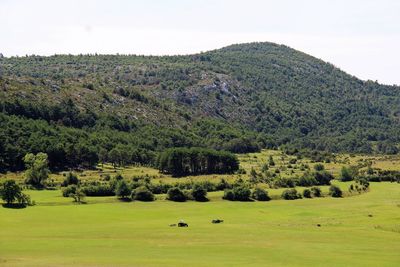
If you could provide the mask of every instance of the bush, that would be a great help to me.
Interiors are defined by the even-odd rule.
[[[324,171],[320,172],[316,172],[314,173],[314,177],[317,182],[318,185],[330,185],[330,181],[334,179],[333,175],[331,173]]]
[[[314,165],[314,170],[317,171],[323,171],[325,168],[323,164],[319,163]]]
[[[196,184],[193,187],[192,191],[191,189],[191,196],[192,196],[194,200],[199,201],[207,201],[207,192],[204,188],[203,186]]]
[[[71,172],[68,172],[66,176],[66,177],[61,185],[63,187],[65,187],[69,185],[78,185],[79,183],[79,181],[78,176]]]
[[[115,195],[121,198],[126,199],[131,194],[131,190],[129,188],[127,184],[124,180],[119,180],[116,185],[115,191]]]
[[[331,185],[329,189],[329,193],[332,197],[336,197],[337,198],[342,197],[342,191],[339,187],[335,185]]]
[[[272,199],[268,196],[268,192],[266,190],[256,187],[252,193],[252,198],[259,201],[268,201]]]
[[[226,189],[224,192],[224,194],[223,199],[230,200],[230,201],[234,201],[235,199],[235,195],[232,189]]]
[[[69,197],[70,195],[75,193],[77,189],[77,186],[75,185],[69,185],[69,186],[62,189],[62,193],[63,197]]]
[[[185,202],[187,199],[187,197],[182,190],[177,187],[175,187],[170,189],[169,189],[167,193],[167,199],[172,201],[179,202]]]
[[[321,197],[322,193],[320,188],[318,187],[312,187],[311,190],[312,196],[315,197]]]
[[[233,191],[235,198],[236,201],[249,201],[250,199],[251,192],[249,188],[247,186],[243,185],[239,186],[237,186],[233,188]]]
[[[104,196],[115,196],[115,190],[109,185],[105,185],[107,184],[101,185],[93,185],[85,186],[81,188],[83,192],[84,192],[86,196],[93,196],[97,197]]]
[[[141,186],[132,191],[131,199],[133,200],[144,201],[154,201],[154,196],[152,192],[146,187],[145,186]]]
[[[286,200],[293,200],[302,198],[300,194],[298,193],[296,189],[292,188],[294,189],[288,189],[283,191],[282,194],[282,198]]]
[[[312,198],[312,194],[310,189],[304,189],[303,193],[303,197],[308,198]]]
[[[289,178],[282,177],[274,181],[274,186],[277,187],[291,188],[295,187],[295,181],[293,179]]]
[[[354,171],[349,168],[346,167],[342,167],[340,175],[340,180],[343,181],[352,181],[354,178]]]
[[[312,176],[308,173],[299,178],[296,184],[299,186],[304,186],[304,187],[316,185],[318,184],[318,181]]]

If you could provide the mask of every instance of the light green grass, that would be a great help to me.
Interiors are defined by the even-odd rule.
[[[115,202],[113,198],[100,198],[107,203],[99,203],[97,198],[88,198],[88,205],[72,205],[69,198],[62,198],[59,191],[30,191],[31,197],[37,201],[38,205],[24,209],[12,209],[0,208],[0,266],[208,266],[400,266],[400,184],[372,183],[370,192],[361,195],[340,199],[329,198],[297,200],[293,201],[277,200],[266,202],[232,202],[220,200],[221,192],[210,193],[211,201],[206,203],[189,202],[185,203],[177,203],[159,200],[151,203],[134,202],[130,203]],[[170,223],[175,223],[182,218],[191,225],[187,228],[168,227]],[[209,222],[217,217],[225,220],[224,224],[214,225]]]

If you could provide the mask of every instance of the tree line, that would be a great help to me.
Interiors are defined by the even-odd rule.
[[[166,150],[159,155],[157,164],[160,171],[164,173],[169,173],[176,177],[189,175],[231,173],[237,171],[239,167],[239,163],[237,157],[233,154],[229,152],[202,148],[172,148]]]

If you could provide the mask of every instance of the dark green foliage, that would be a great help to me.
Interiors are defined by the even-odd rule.
[[[6,181],[0,184],[0,196],[6,203],[6,207],[25,207],[29,205],[34,205],[34,202],[31,201],[30,196],[25,194],[22,192],[22,188],[13,180],[6,180]]]
[[[111,185],[107,184],[99,184],[97,185],[92,185],[82,186],[81,189],[83,193],[87,196],[93,196],[97,197],[104,196],[115,196],[115,190]]]
[[[68,197],[72,194],[75,193],[78,187],[75,185],[70,185],[64,188],[62,188],[62,193],[63,197]]]
[[[167,199],[172,201],[179,202],[185,202],[187,199],[187,197],[184,192],[180,189],[176,187],[169,189],[167,193]]]
[[[353,169],[346,167],[342,167],[340,175],[340,180],[343,181],[350,181],[354,180],[354,176],[355,176]]]
[[[247,185],[243,184],[235,184],[232,189],[229,189],[225,190],[224,194],[223,199],[234,201],[250,201],[251,191]]]
[[[66,177],[62,183],[61,186],[66,187],[64,186],[73,185],[77,185],[79,184],[79,180],[76,174],[72,173],[73,172],[68,172],[66,175]]]
[[[25,155],[24,160],[24,161],[26,168],[25,174],[26,178],[25,180],[26,184],[28,184],[38,188],[43,187],[44,187],[44,183],[48,177],[49,173],[48,164],[48,158],[47,154],[43,153],[39,153],[36,155],[30,153]]]
[[[301,194],[297,192],[297,190],[293,188],[291,189],[287,189],[283,191],[281,196],[282,196],[283,199],[288,200],[293,200],[302,198]]]
[[[131,195],[131,199],[134,200],[143,201],[147,202],[154,201],[154,196],[152,192],[146,187],[144,185],[133,190]]]
[[[131,191],[127,183],[123,180],[119,180],[116,185],[115,190],[115,195],[120,198],[125,199],[129,196],[131,195]]]
[[[261,201],[268,201],[272,199],[268,196],[268,192],[262,188],[256,187],[253,191],[251,197],[256,200]]]
[[[315,164],[314,167],[315,171],[323,171],[325,169],[324,165],[319,163],[320,164]]]
[[[161,172],[169,173],[177,177],[188,175],[208,174],[219,173],[233,173],[238,169],[239,165],[237,157],[232,153],[201,148],[173,148],[167,150],[160,154],[158,161],[158,167]]]
[[[0,193],[0,194],[2,198],[7,204],[11,204],[17,200],[17,198],[22,192],[21,188],[18,185],[14,180],[8,180],[1,184]]]
[[[191,191],[191,196],[192,196],[194,200],[203,202],[208,200],[207,197],[207,191],[203,186],[199,184],[195,184],[193,187],[193,189]]]
[[[400,133],[398,119],[400,103],[400,87],[381,85],[376,82],[360,80],[343,72],[332,65],[285,46],[268,43],[252,43],[232,46],[196,55],[163,57],[152,57],[117,55],[57,55],[49,57],[34,56],[1,58],[2,77],[0,83],[0,171],[22,170],[24,154],[43,152],[48,154],[49,168],[54,169],[91,168],[99,162],[112,161],[116,166],[135,163],[155,165],[156,153],[172,147],[204,147],[241,153],[255,151],[261,148],[281,148],[295,155],[309,153],[309,157],[318,162],[332,160],[322,151],[337,152],[345,151],[351,152],[395,154],[399,152]],[[112,150],[112,158],[107,157]]]
[[[314,173],[314,177],[317,182],[317,185],[330,185],[330,181],[334,179],[333,175],[330,173],[326,171],[321,171],[323,172],[316,172]]]
[[[310,189],[304,189],[303,192],[303,197],[308,198],[312,198],[312,193]]]
[[[329,188],[329,195],[333,197],[338,198],[342,197],[342,191],[339,187],[335,185],[331,185]]]
[[[321,189],[318,187],[313,187],[310,189],[312,193],[313,198],[314,197],[321,197],[322,195]]]

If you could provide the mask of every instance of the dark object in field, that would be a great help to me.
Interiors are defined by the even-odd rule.
[[[179,222],[178,225],[178,227],[188,227],[188,224],[183,222]]]
[[[221,223],[225,221],[224,220],[216,219],[212,220],[212,223],[215,224]]]
[[[171,227],[175,227],[177,225],[175,224],[170,224],[169,226]]]
[[[369,214],[368,217],[373,217],[373,215],[371,214]]]
[[[317,227],[321,227],[321,224],[317,224]]]

